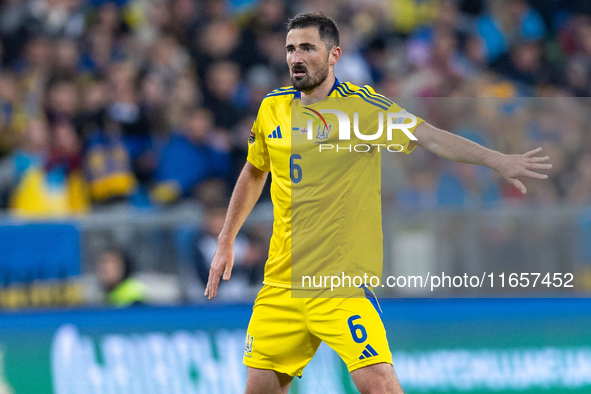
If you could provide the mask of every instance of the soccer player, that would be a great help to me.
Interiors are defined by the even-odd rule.
[[[341,55],[338,28],[332,19],[321,14],[298,14],[288,22],[286,42],[286,55],[293,86],[276,89],[264,98],[250,136],[247,161],[234,189],[223,229],[218,238],[218,246],[212,262],[205,294],[210,300],[215,298],[220,277],[230,279],[234,259],[233,244],[237,234],[259,197],[269,172],[272,176],[271,196],[274,207],[274,223],[268,259],[265,268],[264,285],[257,297],[247,332],[244,361],[247,366],[246,394],[287,393],[294,375],[299,377],[323,340],[334,349],[347,365],[356,386],[361,393],[403,393],[394,371],[384,326],[377,311],[372,291],[366,291],[367,298],[297,298],[291,296],[292,245],[294,237],[292,211],[292,191],[306,183],[306,168],[300,166],[296,172],[291,144],[292,129],[292,108],[299,102],[310,106],[324,98],[357,97],[367,105],[398,113],[399,107],[367,85],[361,88],[335,78],[334,67]],[[353,181],[347,180],[351,172],[359,171],[357,164],[335,174],[327,172],[315,182],[323,192],[306,194],[308,207],[313,210],[316,205],[314,198],[330,199],[331,207],[349,207],[339,211],[340,218],[325,210],[310,221],[332,227],[344,237],[352,233],[348,240],[360,239],[375,243],[377,238],[381,250],[381,215],[378,184],[373,190],[359,181],[372,178],[370,165]],[[466,139],[439,129],[419,119],[410,130],[417,140],[398,132],[395,143],[407,154],[418,145],[431,151],[441,157],[459,162],[488,166],[523,193],[527,191],[519,177],[544,179],[548,176],[535,171],[550,169],[549,158],[538,156],[541,148],[519,155],[507,155],[483,147]],[[319,255],[312,245],[321,245],[324,240],[318,237],[307,237],[315,241],[298,251],[303,258],[306,254]],[[366,220],[372,220],[380,235],[368,237],[362,229]],[[366,201],[367,212],[356,216],[355,201],[357,197]],[[328,129],[320,130],[315,139],[322,140],[331,136]],[[319,164],[309,168],[313,174],[324,169]],[[306,232],[318,229],[302,227]],[[359,160],[350,156],[348,161]]]

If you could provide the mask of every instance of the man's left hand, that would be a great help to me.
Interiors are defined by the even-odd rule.
[[[523,183],[516,178],[521,177],[528,177],[538,179],[547,179],[548,175],[537,172],[535,170],[547,170],[552,169],[552,164],[543,164],[549,161],[549,156],[535,156],[542,151],[541,147],[521,155],[502,155],[497,159],[492,168],[498,172],[504,179],[522,192],[522,194],[526,194],[527,190]]]

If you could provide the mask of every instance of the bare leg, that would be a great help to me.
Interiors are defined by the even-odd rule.
[[[351,372],[351,376],[357,388],[361,394],[404,394],[395,373],[392,365],[387,363],[380,363],[360,368]]]
[[[287,394],[293,377],[283,373],[275,372],[277,371],[247,367],[247,378],[245,394]]]

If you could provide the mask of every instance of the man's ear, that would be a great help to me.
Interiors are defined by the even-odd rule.
[[[341,48],[338,46],[336,46],[332,48],[329,54],[329,65],[333,66],[334,65],[339,61],[341,54]]]

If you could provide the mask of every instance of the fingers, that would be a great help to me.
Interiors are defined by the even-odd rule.
[[[211,268],[210,269],[208,279],[206,286],[205,293],[204,291],[204,296],[209,297],[210,289],[210,285],[212,281],[212,277]]]
[[[549,156],[539,157],[533,157],[542,151],[541,147],[522,154],[522,156],[525,160],[524,170],[522,166],[523,162],[517,165],[522,168],[516,171],[509,177],[505,176],[505,179],[519,190],[520,190],[522,194],[526,194],[527,190],[524,184],[517,179],[514,174],[518,176],[526,176],[531,178],[543,180],[548,178],[548,175],[535,172],[530,170],[549,170],[553,168],[552,164],[541,164],[549,161]]]
[[[204,291],[204,296],[208,297],[209,300],[211,300],[215,297],[217,293],[217,289],[219,282],[221,274],[220,270],[216,268],[217,266],[216,264],[212,264],[209,274],[208,281],[205,292]]]
[[[209,296],[210,292],[210,286],[212,282],[212,277],[213,277],[212,273],[213,269],[213,266],[211,266],[209,272],[208,281],[206,287],[206,289],[204,293],[204,296]]]
[[[226,281],[230,279],[232,271],[232,267],[230,264],[226,264],[226,266],[224,270],[223,279]]]
[[[535,157],[527,158],[527,162],[532,163],[538,163],[545,162],[549,160],[549,156],[545,156],[543,157]]]
[[[553,168],[552,164],[546,164],[532,163],[528,163],[527,165],[526,163],[526,168],[532,170],[548,170]]]
[[[509,178],[508,181],[510,183],[518,189],[522,194],[526,194],[527,190],[524,184],[519,181],[518,179],[514,178]]]
[[[230,279],[233,266],[233,264],[231,260],[226,261],[223,263],[220,262],[224,260],[217,260],[212,263],[209,273],[208,281],[206,287],[204,294],[210,300],[214,298],[217,294],[217,289],[223,272],[223,279],[226,281]]]
[[[208,281],[207,290],[206,290],[208,299],[211,300],[217,295],[217,290],[220,278],[220,275],[214,274],[212,277],[211,275]]]
[[[524,157],[529,158],[542,151],[542,148],[540,147],[538,148],[528,152],[523,155]]]
[[[527,170],[525,170],[522,175],[523,176],[525,176],[536,179],[547,179],[548,177],[548,175],[544,174],[542,174]]]

